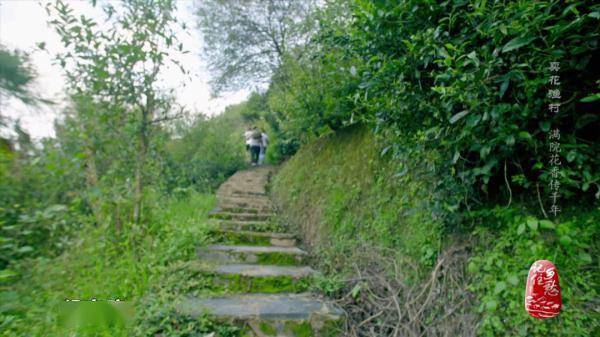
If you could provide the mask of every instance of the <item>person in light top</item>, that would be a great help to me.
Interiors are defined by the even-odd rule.
[[[261,129],[261,144],[258,162],[259,165],[263,165],[264,161],[265,160],[266,150],[268,146],[269,140],[268,136],[264,130],[265,129]]]
[[[250,149],[250,140],[252,135],[253,129],[252,127],[248,126],[246,130],[243,135],[245,140],[246,149],[249,153]]]
[[[251,160],[251,165],[254,166],[258,165],[258,161],[261,149],[262,143],[262,133],[255,125],[252,128],[244,133],[247,149],[249,149]]]

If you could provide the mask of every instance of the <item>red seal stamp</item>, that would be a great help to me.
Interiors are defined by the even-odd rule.
[[[545,260],[538,260],[531,265],[527,281],[525,297],[525,307],[528,313],[533,317],[543,319],[557,316],[560,312],[562,305],[561,289],[559,283],[558,271],[552,262]]]

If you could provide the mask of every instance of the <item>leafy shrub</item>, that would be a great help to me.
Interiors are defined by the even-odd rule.
[[[597,281],[598,273],[593,252],[598,250],[598,245],[595,241],[599,234],[598,227],[598,210],[583,212],[566,218],[559,224],[529,215],[522,209],[498,207],[492,209],[478,212],[473,215],[480,225],[475,228],[473,234],[479,241],[469,262],[468,269],[473,278],[470,288],[481,301],[476,311],[483,317],[479,331],[481,336],[509,335],[514,336],[592,336],[594,329],[600,328],[600,322],[592,309],[598,305]],[[556,319],[540,320],[530,317],[524,310],[524,291],[529,268],[533,262],[542,259],[552,260],[558,268],[563,299],[562,313]]]
[[[0,223],[0,266],[5,267],[12,261],[27,257],[38,255],[41,253],[50,254],[55,254],[60,252],[68,246],[73,235],[80,227],[81,223],[78,219],[78,215],[64,205],[56,204],[41,210],[36,211],[31,214],[21,212],[16,221],[9,224],[5,223]],[[11,218],[6,212],[12,212],[17,211],[14,209],[0,209],[0,219]]]
[[[244,128],[244,120],[241,114],[240,107],[231,107],[221,115],[207,119],[201,117],[192,125],[184,129],[178,138],[168,141],[166,148],[166,162],[163,168],[162,176],[168,190],[191,187],[201,191],[210,191],[214,189],[229,176],[246,165],[246,161],[243,136]]]
[[[565,199],[584,194],[587,198],[600,197],[599,153],[598,118],[594,113],[598,103],[598,79],[588,70],[598,49],[600,7],[583,1],[490,2],[382,1],[355,0],[350,2],[331,2],[322,10],[319,31],[312,41],[312,51],[296,62],[293,58],[286,60],[274,78],[268,92],[269,109],[282,132],[282,139],[306,142],[317,136],[358,121],[368,122],[390,147],[388,152],[399,157],[423,155],[423,150],[436,150],[440,155],[437,165],[443,173],[439,187],[458,197],[447,201],[453,209],[474,199],[509,197],[507,185],[511,184],[514,192],[544,190],[550,180],[548,170],[548,131],[559,128],[561,134],[562,162],[561,193]],[[550,62],[560,62],[560,86],[562,93],[560,113],[548,111],[549,68]]]
[[[417,154],[421,151],[411,143],[406,146],[402,139],[411,139],[444,155],[441,159],[449,179],[456,177],[460,184],[474,187],[475,191],[495,192],[503,182],[503,175],[523,177],[519,187],[530,189],[539,181],[544,187],[549,179],[545,170],[548,166],[548,130],[560,129],[563,161],[562,193],[568,197],[586,192],[590,197],[600,190],[598,169],[600,165],[598,133],[591,131],[599,126],[592,101],[597,100],[597,78],[589,69],[598,46],[600,7],[584,1],[490,2],[355,1],[352,7],[353,18],[348,29],[334,40],[361,59],[358,70],[361,81],[356,92],[357,104],[366,114],[366,119],[374,121],[389,142],[396,145],[397,151]],[[561,68],[559,72],[563,99],[559,114],[548,111],[549,67],[551,62],[560,62]]]

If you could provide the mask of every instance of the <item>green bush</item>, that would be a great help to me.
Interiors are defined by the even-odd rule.
[[[268,92],[269,108],[285,139],[306,142],[317,136],[358,121],[365,121],[381,134],[391,153],[400,157],[421,155],[426,148],[440,153],[438,165],[445,173],[439,187],[458,197],[448,201],[454,207],[478,200],[510,197],[505,180],[511,184],[513,192],[547,190],[549,149],[548,132],[558,128],[561,133],[561,198],[568,199],[575,197],[598,198],[600,194],[599,156],[598,117],[594,114],[598,101],[598,77],[589,69],[598,46],[600,7],[584,1],[487,2],[455,1],[378,1],[357,0],[349,2],[331,2],[320,13],[320,28],[312,42],[312,51],[297,61],[292,58],[285,60],[272,82]],[[560,62],[560,88],[562,92],[560,113],[552,113],[548,110],[549,68],[551,62]],[[352,20],[340,19],[350,16]]]
[[[600,125],[593,112],[598,90],[597,76],[589,71],[594,53],[598,48],[600,7],[584,1],[486,2],[455,1],[451,2],[421,1],[355,1],[352,7],[353,19],[344,33],[335,40],[352,55],[361,59],[358,71],[361,81],[356,92],[356,104],[386,137],[388,143],[396,145],[396,151],[420,154],[420,149],[402,140],[412,139],[443,154],[441,166],[447,167],[449,179],[456,177],[458,183],[474,187],[475,192],[496,192],[503,183],[503,175],[524,177],[514,183],[531,192],[537,181],[544,187],[548,181],[548,130],[558,128],[561,133],[563,171],[561,193],[567,197],[597,194],[600,189],[598,133],[592,131]],[[552,113],[548,111],[549,67],[551,62],[560,62],[560,86],[562,93],[560,113]]]
[[[468,269],[473,279],[469,288],[479,298],[480,302],[476,310],[482,317],[479,331],[481,336],[497,336],[501,335],[522,336],[591,336],[600,326],[600,318],[594,308],[597,304],[598,292],[598,278],[597,257],[592,257],[598,250],[598,208],[573,213],[558,224],[529,215],[525,209],[497,207],[472,214],[478,224],[473,233],[478,242],[468,265]],[[529,269],[533,262],[542,259],[550,260],[557,266],[563,301],[562,313],[555,319],[541,320],[530,317],[524,309],[524,291]]]
[[[166,162],[163,166],[163,172],[162,177],[169,191],[179,188],[192,187],[199,191],[210,191],[215,189],[229,176],[246,165],[246,158],[243,135],[245,122],[241,112],[243,105],[230,107],[221,115],[207,119],[202,117],[196,120],[192,126],[185,126],[178,136],[168,141],[166,147]]]

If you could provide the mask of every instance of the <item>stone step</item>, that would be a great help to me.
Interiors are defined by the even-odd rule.
[[[233,189],[229,191],[229,194],[233,196],[252,197],[268,197],[268,194],[264,191],[259,191],[261,190],[255,191],[248,190],[242,189]]]
[[[213,212],[215,213],[219,212],[234,213],[248,213],[252,214],[267,213],[271,213],[268,209],[264,209],[251,207],[239,207],[232,205],[226,205],[222,206],[220,205],[215,208]]]
[[[228,212],[241,212],[238,210],[249,210],[245,213],[254,213],[267,212],[269,213],[273,211],[273,207],[270,205],[251,204],[242,202],[238,203],[228,202],[224,202],[220,201],[217,207],[222,210]]]
[[[203,289],[209,289],[214,292],[223,293],[297,293],[309,290],[314,275],[318,275],[316,271],[309,267],[303,266],[283,266],[267,265],[245,264],[233,264],[217,265],[209,263],[204,263],[199,261],[189,263],[190,270],[200,273],[204,284]]]
[[[343,320],[343,312],[336,306],[309,294],[248,294],[204,299],[194,298],[186,298],[177,305],[177,312],[194,317],[202,317],[207,313],[211,317],[220,321],[240,324],[242,326],[250,326],[252,330],[256,331],[256,336],[267,336],[290,337],[297,336],[338,336]]]
[[[286,266],[266,265],[244,264],[229,264],[227,265],[221,265],[215,268],[213,271],[218,274],[229,275],[238,275],[250,277],[288,277],[296,279],[304,278],[305,277],[315,275],[316,271],[309,267],[305,266]]]
[[[273,223],[264,221],[249,221],[229,220],[225,220],[215,219],[214,222],[218,228],[223,230],[240,231],[270,232],[277,232],[282,230],[279,226]]]
[[[246,198],[230,196],[218,196],[219,204],[223,206],[245,207],[260,208],[271,208],[272,204],[269,198]]]
[[[237,245],[214,245],[198,249],[197,253],[198,257],[202,260],[210,261],[218,263],[249,263],[275,265],[298,265],[305,261],[307,257],[307,253],[303,250],[296,247],[257,246]]]
[[[272,209],[272,205],[271,201],[266,199],[264,200],[260,200],[249,198],[222,197],[218,197],[219,205],[223,207],[233,207],[267,209]]]
[[[209,218],[225,220],[229,220],[252,221],[264,221],[268,220],[273,217],[273,213],[255,213],[257,214],[249,213],[241,213],[219,212],[209,213]]]
[[[264,187],[260,185],[260,182],[252,181],[247,182],[241,181],[233,181],[222,184],[217,192],[223,194],[229,194],[233,195],[238,194],[244,194],[256,196],[266,196],[267,193]]]
[[[223,212],[234,213],[250,213],[254,214],[261,213],[267,213],[272,214],[274,209],[270,206],[251,205],[231,204],[225,203],[221,203],[215,208]]]
[[[216,241],[224,241],[230,244],[261,245],[268,245],[284,247],[292,247],[296,245],[297,241],[294,235],[285,233],[263,232],[236,230],[229,230],[217,229],[213,231]]]

